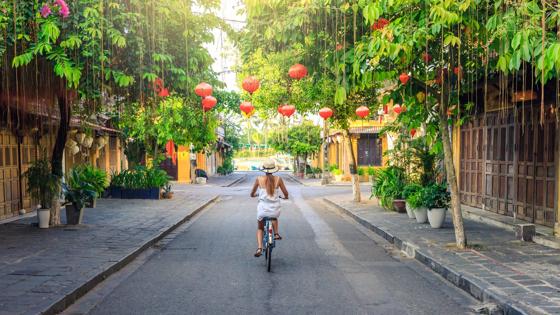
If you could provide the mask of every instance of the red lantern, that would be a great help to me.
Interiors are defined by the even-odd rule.
[[[322,118],[326,120],[327,119],[331,117],[333,113],[332,109],[326,107],[321,109],[320,108],[319,114]]]
[[[336,46],[336,51],[339,51],[343,49],[343,45],[339,43],[337,43]]]
[[[245,101],[241,103],[239,108],[240,108],[241,111],[248,115],[249,114],[254,110],[254,106],[249,102]]]
[[[217,104],[217,100],[215,97],[211,96],[208,96],[204,98],[203,97],[202,104],[204,111],[207,111],[211,109]]]
[[[283,106],[281,110],[283,115],[287,117],[290,117],[295,113],[296,109],[294,105],[291,105],[287,104]]]
[[[175,150],[175,145],[173,141],[174,140],[169,140],[166,144],[165,146],[166,150],[166,156],[171,158],[172,160],[173,165],[176,165],[176,160],[177,156]]]
[[[250,93],[251,94],[258,90],[260,86],[260,82],[259,81],[256,77],[252,76],[249,76],[243,80],[242,85],[243,89]]]
[[[279,114],[283,115],[283,113],[282,109],[284,105],[282,104],[280,105],[279,105],[277,110]]]
[[[169,92],[167,88],[163,88],[159,91],[158,95],[161,97],[165,97],[169,96]]]
[[[308,72],[306,67],[304,65],[300,64],[296,64],[292,66],[291,66],[288,72],[289,76],[293,79],[299,80],[306,76]]]
[[[410,130],[410,133],[411,137],[414,137],[416,133],[416,128],[415,130],[414,128]]]
[[[429,63],[432,59],[431,55],[425,52],[423,53],[422,54],[422,58],[425,63]]]
[[[202,82],[195,87],[195,93],[199,96],[203,98],[204,98],[211,95],[212,93],[212,86],[209,84],[205,82]]]
[[[411,77],[407,74],[405,73],[401,73],[403,74],[400,74],[399,79],[403,85],[406,85],[410,78]]]
[[[385,105],[384,104],[383,109],[384,114],[388,114],[389,113],[388,106],[389,105]]]
[[[365,106],[361,106],[356,109],[356,113],[359,117],[364,118],[368,116],[370,112],[369,108]]]
[[[403,113],[404,107],[403,105],[402,108],[399,104],[395,104],[397,105],[394,105],[393,110],[397,115],[401,113],[402,111]]]
[[[158,77],[153,82],[153,89],[156,93],[160,93],[164,87],[164,84],[162,79]]]

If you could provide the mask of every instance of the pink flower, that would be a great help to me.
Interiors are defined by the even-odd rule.
[[[67,3],[63,0],[55,0],[55,6],[59,6],[60,7],[59,14],[64,18],[68,17],[70,13],[69,7],[68,7]]]
[[[44,4],[40,11],[40,13],[43,18],[47,18],[52,12],[50,8],[47,4]]]

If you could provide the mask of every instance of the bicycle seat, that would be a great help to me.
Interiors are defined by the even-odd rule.
[[[277,220],[277,218],[271,217],[263,217],[263,218],[262,220],[266,222],[267,221],[273,221]]]

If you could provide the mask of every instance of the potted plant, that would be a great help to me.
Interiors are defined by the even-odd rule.
[[[163,187],[162,198],[165,199],[171,199],[173,196],[172,185],[170,184],[168,184]]]
[[[367,169],[367,174],[369,178],[369,179],[373,186],[375,183],[375,178],[376,170],[373,166],[369,166]]]
[[[341,170],[337,168],[336,168],[332,170],[331,173],[334,177],[336,179],[334,180],[338,182],[342,181],[343,175]]]
[[[67,178],[67,182],[63,184],[63,192],[65,197],[66,203],[65,202],[67,224],[74,225],[82,223],[83,215],[83,210],[87,201],[96,198],[97,192],[96,194],[95,188],[91,183],[84,181],[79,169],[80,168],[73,168]]]
[[[380,205],[387,209],[392,209],[400,213],[406,212],[405,200],[403,198],[403,193],[406,182],[405,172],[401,167],[391,166],[384,169],[380,169],[375,173],[376,180],[375,185],[372,186],[372,195],[378,198],[380,202]]]
[[[424,193],[424,200],[425,204],[428,209],[428,220],[432,228],[441,228],[445,219],[447,209],[449,205],[450,199],[450,195],[445,184],[438,184],[434,183],[426,187]]]
[[[420,186],[420,189],[409,195],[407,199],[407,203],[408,207],[410,207],[414,214],[414,216],[417,222],[418,223],[422,224],[427,222],[428,218],[427,214],[428,210],[425,204],[425,197],[424,199],[425,189]]]
[[[368,180],[368,175],[366,173],[366,169],[362,167],[358,167],[357,174],[358,172],[360,182],[367,182]]]
[[[407,214],[410,219],[415,219],[415,216],[414,209],[418,207],[415,200],[411,202],[412,198],[413,200],[413,195],[417,193],[419,191],[423,189],[420,185],[413,183],[411,183],[406,185],[403,191],[403,197],[406,202],[406,206],[405,204]]]
[[[119,198],[119,200],[122,196],[122,190],[124,187],[124,182],[127,171],[128,170],[125,170],[119,173],[114,172],[111,174],[111,178],[109,186],[109,195],[113,198]]]
[[[50,213],[50,209],[52,205],[52,202],[58,191],[59,178],[52,174],[49,161],[45,159],[39,159],[33,163],[25,173],[27,180],[27,190],[33,199],[40,202],[37,213],[39,228],[49,228]]]
[[[82,182],[89,183],[95,192],[97,197],[87,200],[85,207],[88,208],[94,208],[96,204],[96,198],[103,195],[103,193],[107,185],[107,175],[104,171],[94,167],[88,164],[84,164],[76,167],[75,169],[77,174],[80,178],[79,181]]]

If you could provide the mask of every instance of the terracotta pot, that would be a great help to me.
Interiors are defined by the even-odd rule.
[[[400,199],[397,199],[393,200],[393,207],[396,212],[401,213],[405,213],[406,211],[406,205],[405,200]]]

